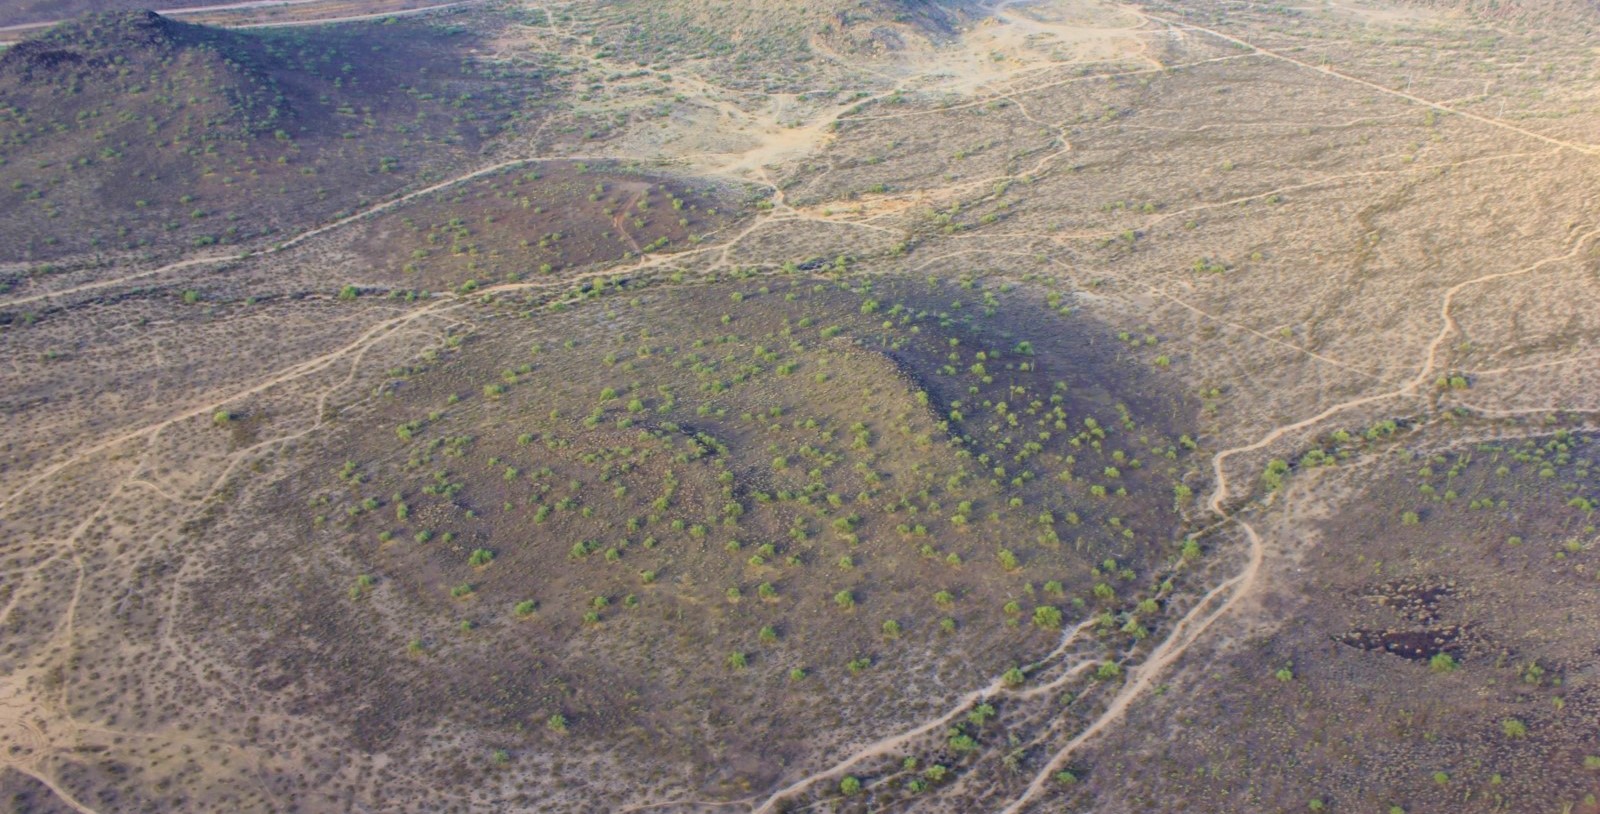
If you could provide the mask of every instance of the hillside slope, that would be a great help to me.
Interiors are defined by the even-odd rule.
[[[17,26],[42,23],[90,12],[105,12],[138,11],[149,4],[147,0],[15,0],[0,7],[0,27]],[[217,4],[210,0],[164,0],[158,5],[165,10],[198,7]]]
[[[424,22],[246,33],[180,23],[147,11],[92,14],[43,32],[0,55],[0,154],[10,181],[0,193],[0,229],[9,235],[1,260],[39,260],[75,251],[237,242],[331,216],[368,198],[383,196],[455,163],[505,127],[543,88],[536,75],[504,65],[483,70],[460,57],[473,38]]]
[[[702,59],[713,61],[732,84],[800,91],[833,53],[869,56],[928,46],[949,40],[978,15],[977,5],[963,0],[828,0],[808,3],[769,3],[758,0],[612,0],[594,5],[590,22],[607,51],[636,60],[640,65],[681,63]]]

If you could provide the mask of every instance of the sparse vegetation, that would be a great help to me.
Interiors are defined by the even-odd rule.
[[[1593,445],[1588,144],[1580,102],[1592,81],[1591,14],[1566,0],[1371,4],[1146,3],[668,0],[417,8],[417,0],[323,0],[183,14],[212,28],[135,13],[104,13],[32,33],[0,57],[0,337],[9,347],[1,460],[0,737],[14,766],[0,792],[18,810],[638,810],[660,806],[781,810],[1592,810],[1592,702],[1600,460]]]

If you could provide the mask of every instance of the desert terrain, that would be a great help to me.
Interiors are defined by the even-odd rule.
[[[0,19],[0,509],[0,810],[24,812],[1383,812],[1600,812],[1600,446],[1599,8],[1585,1],[1110,0],[589,0],[585,2],[306,0],[142,10],[136,3],[19,4]]]

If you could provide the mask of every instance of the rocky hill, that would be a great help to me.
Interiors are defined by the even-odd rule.
[[[326,218],[357,203],[404,187],[410,180],[460,161],[506,127],[544,86],[524,67],[475,65],[463,55],[475,39],[422,19],[386,25],[243,32],[197,26],[141,11],[93,13],[40,33],[0,55],[0,154],[10,182],[0,193],[0,227],[10,236],[0,259],[42,260],[74,250],[241,242],[283,228],[286,213]]]

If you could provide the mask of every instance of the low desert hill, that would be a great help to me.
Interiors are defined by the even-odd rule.
[[[146,11],[94,13],[44,31],[0,55],[0,155],[9,181],[0,193],[0,228],[11,237],[0,254],[2,260],[47,260],[72,252],[238,243],[310,217],[324,220],[367,199],[387,195],[473,154],[536,101],[544,85],[524,67],[473,65],[458,52],[466,35],[437,24],[404,22],[358,29],[343,27],[242,32],[190,25]]]

